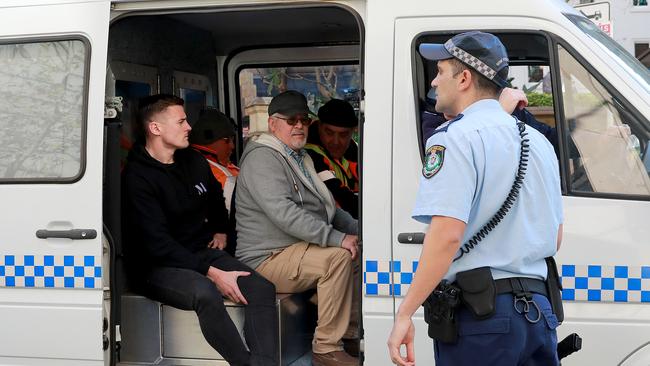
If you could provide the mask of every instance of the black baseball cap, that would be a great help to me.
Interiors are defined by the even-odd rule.
[[[353,107],[346,101],[338,99],[332,99],[318,109],[318,117],[320,122],[339,127],[350,128],[358,127],[358,119]]]
[[[492,34],[478,31],[472,31],[456,35],[443,44],[438,44],[424,43],[419,46],[419,52],[424,58],[435,61],[455,58],[473,69],[502,88],[507,86],[508,69],[509,61],[505,47],[497,37]]]
[[[209,108],[202,111],[198,120],[192,127],[189,138],[191,144],[207,145],[223,138],[233,138],[236,134],[235,127],[230,118],[223,113],[213,108]]]
[[[279,113],[288,117],[290,117],[299,114],[309,114],[311,113],[308,107],[306,98],[302,93],[292,90],[288,90],[277,95],[272,99],[268,107],[268,115],[271,116],[276,113]]]

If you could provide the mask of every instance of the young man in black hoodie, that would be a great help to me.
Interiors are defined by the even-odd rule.
[[[228,221],[221,187],[201,154],[188,148],[190,127],[186,118],[183,99],[170,95],[155,95],[141,99],[139,110],[139,120],[146,142],[136,144],[130,152],[123,174],[123,216],[125,220],[127,257],[130,281],[140,292],[153,299],[180,309],[196,311],[204,338],[232,365],[276,365],[278,361],[278,329],[274,285],[223,251],[228,230]],[[245,347],[234,324],[225,311],[223,296],[245,305],[244,333],[250,352]]]

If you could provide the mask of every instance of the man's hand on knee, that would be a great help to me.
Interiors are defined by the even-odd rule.
[[[354,235],[348,235],[350,234],[344,236],[344,238],[342,242],[341,247],[350,251],[353,260],[356,259],[359,248],[358,247],[358,236]]]
[[[237,283],[237,278],[241,276],[249,276],[251,272],[237,271],[223,271],[211,266],[210,267],[206,276],[214,283],[222,294],[233,302],[248,305],[247,301],[241,292]]]

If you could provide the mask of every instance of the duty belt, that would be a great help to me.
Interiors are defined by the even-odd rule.
[[[545,282],[541,280],[537,279],[522,277],[515,277],[511,278],[507,278],[495,280],[497,294],[510,293],[521,293],[528,292],[537,293],[548,297],[548,295]]]

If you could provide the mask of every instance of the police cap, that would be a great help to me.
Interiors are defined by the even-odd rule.
[[[420,54],[425,58],[431,60],[442,60],[455,58],[473,69],[502,88],[507,85],[507,81],[509,60],[507,54],[506,49],[498,38],[492,34],[478,31],[471,31],[456,35],[443,44],[436,44],[424,43],[420,45],[419,50]]]

